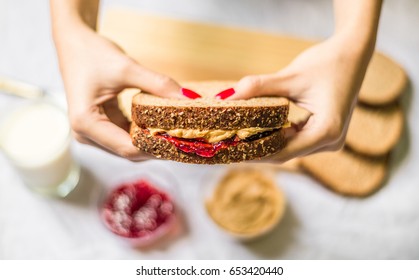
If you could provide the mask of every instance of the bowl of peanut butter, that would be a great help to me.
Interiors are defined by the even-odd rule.
[[[260,237],[268,233],[280,223],[285,211],[285,197],[283,192],[277,185],[272,174],[257,168],[244,166],[227,169],[211,183],[212,186],[207,189],[205,197],[205,208],[208,215],[215,224],[225,232],[243,241],[250,240]]]

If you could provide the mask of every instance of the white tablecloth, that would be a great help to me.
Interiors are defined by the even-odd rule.
[[[93,148],[74,143],[75,156],[83,167],[83,177],[79,188],[65,200],[47,199],[32,193],[25,188],[4,157],[0,156],[0,259],[148,259],[153,258],[186,259],[248,259],[271,258],[312,259],[419,258],[419,140],[419,126],[415,125],[415,120],[419,119],[418,111],[419,101],[414,95],[419,84],[419,33],[416,29],[419,25],[419,2],[415,0],[385,1],[378,41],[378,49],[391,56],[405,68],[411,80],[407,101],[407,131],[392,160],[390,178],[382,189],[370,197],[363,199],[344,198],[331,192],[312,179],[301,174],[279,173],[276,179],[286,193],[288,204],[284,220],[273,233],[260,240],[245,244],[235,241],[218,231],[206,217],[202,207],[202,184],[205,177],[222,167],[185,165],[171,162],[151,162],[136,164],[115,157]],[[96,202],[98,191],[121,172],[143,170],[156,165],[168,169],[175,177],[178,185],[181,204],[187,227],[183,235],[169,245],[146,251],[134,250],[109,233],[101,224],[97,215]],[[144,0],[140,1],[106,1],[105,6],[117,3],[130,5],[146,10],[187,19],[248,27],[275,32],[321,38],[331,33],[333,29],[332,1],[276,1],[272,0],[252,1],[196,1],[190,0],[168,1]],[[31,82],[56,92],[62,88],[49,29],[49,17],[47,1],[0,0],[0,75],[10,76]],[[0,118],[15,100],[0,93]]]

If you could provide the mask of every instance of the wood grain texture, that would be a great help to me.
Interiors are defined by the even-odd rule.
[[[164,73],[179,81],[220,80],[237,80],[246,75],[252,74],[276,72],[290,63],[302,51],[316,43],[316,41],[253,31],[251,30],[183,21],[161,17],[120,9],[109,9],[105,13],[100,29],[102,34],[116,42],[132,57],[143,65],[156,71]],[[359,101],[374,105],[380,105],[390,103],[397,99],[406,87],[407,81],[406,75],[400,66],[387,57],[379,53],[375,53],[366,75],[360,94]]]

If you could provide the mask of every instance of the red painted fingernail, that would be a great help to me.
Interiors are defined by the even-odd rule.
[[[200,97],[202,96],[197,93],[189,89],[183,88],[181,90],[183,95],[191,99],[193,99],[202,98]]]
[[[216,98],[225,99],[233,95],[235,92],[234,88],[228,88],[230,89],[225,89],[227,90],[222,91],[216,95]]]

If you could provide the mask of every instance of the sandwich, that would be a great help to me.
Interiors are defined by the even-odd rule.
[[[199,82],[186,84],[188,88],[198,93],[203,97],[195,99],[167,99],[145,93],[139,93],[132,98],[132,122],[130,134],[134,145],[141,151],[152,154],[158,158],[193,164],[225,164],[261,158],[279,152],[285,145],[285,140],[283,128],[288,125],[289,102],[286,98],[274,97],[261,97],[244,100],[220,100],[215,98],[216,94],[233,85],[228,82]]]

